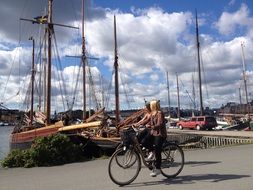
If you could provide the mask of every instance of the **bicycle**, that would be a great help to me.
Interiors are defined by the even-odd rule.
[[[122,131],[121,136],[122,142],[113,154],[110,159],[108,167],[108,172],[111,180],[116,184],[122,186],[127,185],[133,182],[137,177],[141,169],[141,161],[145,166],[151,170],[154,168],[154,160],[145,160],[148,154],[147,150],[142,148],[137,138],[137,132],[131,127]],[[161,174],[168,178],[173,178],[177,176],[182,170],[184,166],[184,153],[181,147],[175,143],[167,140],[163,144],[162,151]]]

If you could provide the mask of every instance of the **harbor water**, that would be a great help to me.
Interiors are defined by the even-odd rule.
[[[13,127],[13,126],[0,126],[0,160],[4,159],[9,152],[9,138],[11,131],[12,133]]]

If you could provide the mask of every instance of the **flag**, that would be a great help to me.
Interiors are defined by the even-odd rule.
[[[44,15],[46,16],[38,16],[34,18],[35,21],[40,24],[46,24],[48,19],[48,15]]]

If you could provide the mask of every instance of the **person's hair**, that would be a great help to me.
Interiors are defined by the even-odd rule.
[[[158,110],[162,109],[160,107],[160,100],[157,100],[157,110]]]
[[[156,100],[152,100],[150,103],[150,107],[151,111],[157,111],[157,104]]]
[[[160,109],[160,100],[154,100],[150,102],[150,107],[151,111],[159,111]]]
[[[151,103],[146,103],[145,106],[148,111],[151,111],[150,104]]]

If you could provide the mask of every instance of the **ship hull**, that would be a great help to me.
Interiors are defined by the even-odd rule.
[[[32,143],[35,139],[35,138],[42,137],[46,137],[52,135],[57,134],[60,127],[61,129],[62,125],[54,124],[56,125],[52,125],[35,129],[24,131],[12,133],[10,136],[10,150],[15,149],[26,149],[31,147]]]
[[[107,138],[97,137],[93,137],[92,136],[91,141],[94,143],[99,147],[103,149],[116,149],[116,147],[120,144],[121,140],[120,137]]]

